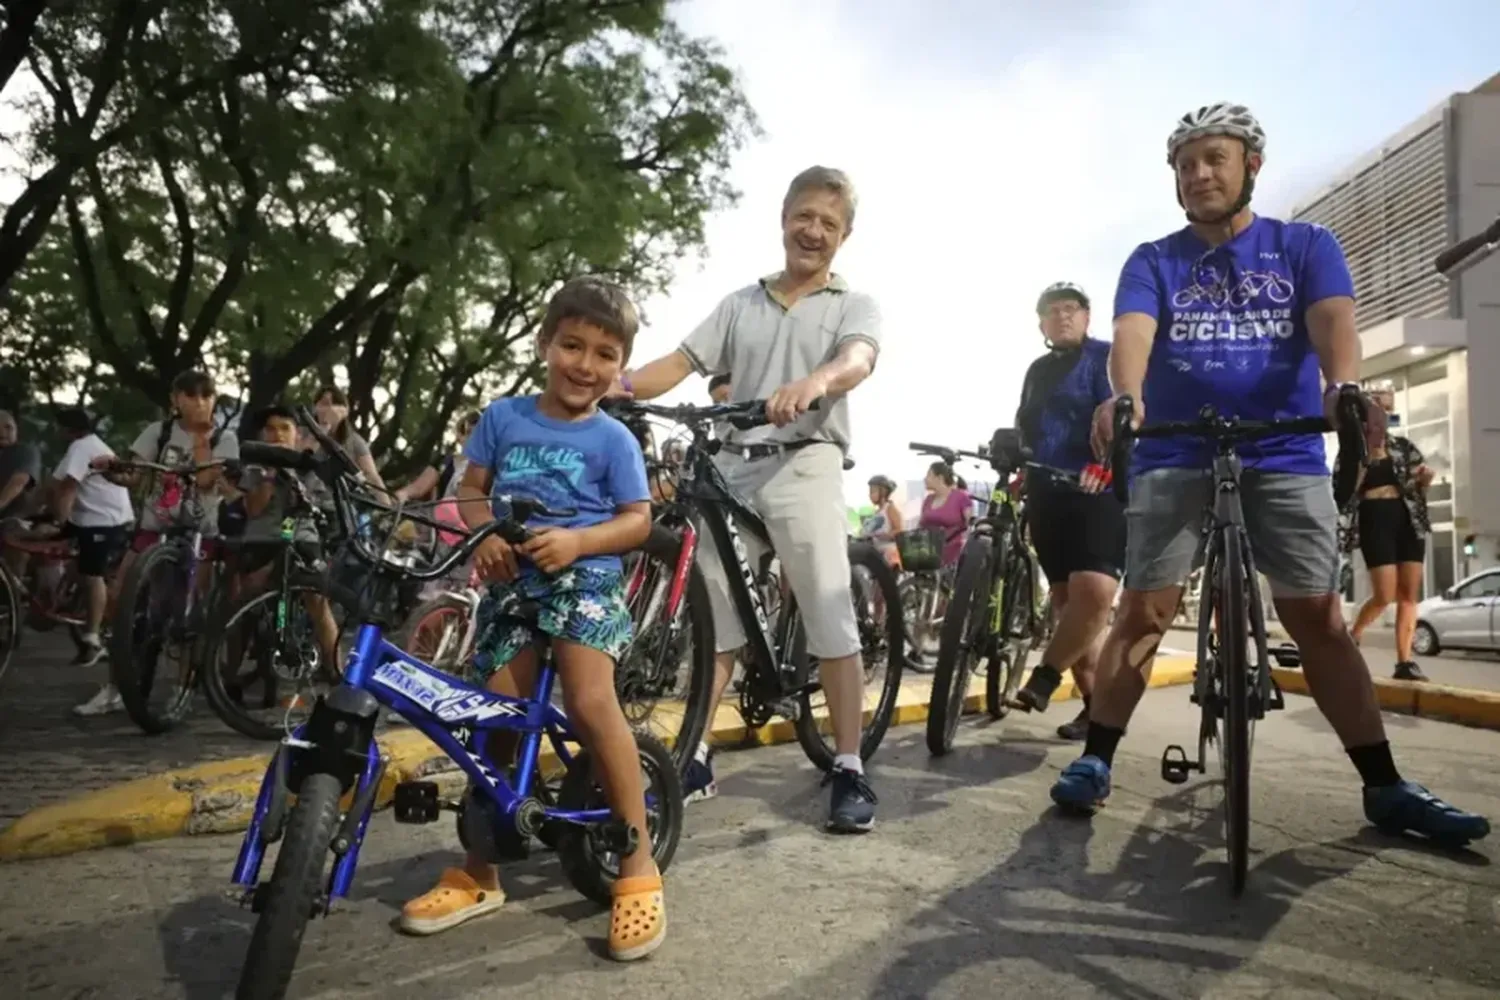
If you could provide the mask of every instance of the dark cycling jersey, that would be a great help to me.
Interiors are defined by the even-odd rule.
[[[1055,349],[1033,362],[1026,374],[1016,421],[1024,445],[1031,449],[1034,462],[1077,473],[1094,460],[1089,441],[1092,416],[1096,407],[1111,396],[1107,373],[1108,343],[1086,337],[1077,348]]]

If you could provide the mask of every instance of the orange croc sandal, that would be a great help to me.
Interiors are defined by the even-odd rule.
[[[435,934],[499,909],[505,901],[504,891],[481,888],[465,871],[450,868],[443,872],[436,887],[428,892],[408,902],[403,908],[399,923],[400,928],[407,933],[418,935]]]
[[[613,886],[613,900],[608,944],[610,956],[617,961],[633,961],[646,957],[659,947],[665,938],[666,924],[662,877],[658,874],[617,879]]]

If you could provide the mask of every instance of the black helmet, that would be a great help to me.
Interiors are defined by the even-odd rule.
[[[868,481],[868,486],[881,488],[889,492],[894,492],[896,488],[895,482],[887,476],[881,475],[874,475]]]
[[[1071,299],[1076,302],[1085,310],[1090,309],[1090,301],[1087,295],[1081,287],[1073,283],[1064,281],[1055,283],[1045,288],[1037,300],[1036,310],[1039,315],[1053,302]]]

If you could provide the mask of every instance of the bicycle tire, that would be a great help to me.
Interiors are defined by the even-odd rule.
[[[264,888],[263,903],[251,937],[235,995],[237,1000],[281,1000],[286,994],[306,930],[322,889],[330,848],[339,820],[339,803],[342,791],[338,778],[329,774],[311,774],[306,777],[297,792],[270,882]]]
[[[1021,684],[1029,654],[1036,644],[1032,633],[1036,619],[1031,606],[1034,597],[1030,559],[1012,554],[1006,567],[1002,594],[1001,635],[996,638],[996,653],[987,672],[986,687],[986,706],[992,718],[998,720],[1007,716]]]
[[[143,586],[157,572],[171,567],[184,596],[192,582],[181,579],[185,574],[183,549],[171,544],[158,544],[139,554],[128,571],[118,594],[109,647],[109,674],[130,719],[147,734],[160,735],[171,730],[186,717],[190,708],[196,672],[194,651],[188,650],[188,671],[177,697],[159,712],[150,704],[150,692],[157,679],[157,662],[165,653],[165,643],[171,641],[157,628],[148,627],[146,645],[149,662],[137,655],[135,612]]]
[[[919,615],[926,605],[928,592],[936,585],[935,580],[928,574],[908,574],[899,582],[898,587],[903,612],[901,625],[904,642],[909,651],[909,657],[913,663],[920,663],[923,656],[922,646],[926,633],[920,624],[913,624],[907,620],[906,615],[909,608]]]
[[[904,644],[903,611],[894,572],[875,547],[869,543],[850,541],[849,548],[852,581],[854,566],[863,568],[881,592],[885,609],[885,642],[886,672],[880,695],[861,731],[860,750],[861,759],[868,762],[878,749],[890,725],[899,697],[905,659]],[[812,710],[810,692],[804,692],[798,698],[798,711],[794,726],[798,741],[810,761],[822,771],[832,771],[836,750],[825,740],[822,729]],[[782,614],[796,617],[793,631],[779,634],[793,634],[793,661],[811,666],[794,594],[788,593]]]
[[[0,680],[4,676],[20,642],[21,629],[19,593],[19,588],[9,569],[0,562]]]
[[[230,728],[250,738],[264,741],[279,740],[285,733],[284,727],[263,722],[249,715],[228,691],[220,664],[220,652],[233,627],[260,606],[278,600],[282,590],[278,587],[256,593],[232,603],[221,602],[215,621],[206,634],[201,681],[205,697],[215,714]],[[298,579],[288,585],[289,606],[300,608],[302,594],[325,596],[320,586],[311,580]]]
[[[446,653],[441,662],[436,658],[429,659],[425,651],[419,651],[412,649],[424,624],[430,619],[441,614],[456,614],[466,627],[470,606],[460,598],[449,595],[442,595],[423,602],[412,611],[398,632],[395,644],[437,669],[459,677],[465,676],[467,665],[473,651],[467,647],[440,651]]]
[[[954,586],[941,630],[926,727],[926,741],[931,755],[942,756],[951,751],[966,697],[969,679],[980,655],[979,646],[987,639],[989,595],[981,588],[989,581],[992,552],[990,539],[976,533],[967,541],[960,555]]]
[[[710,599],[707,585],[695,558],[689,569],[683,596],[684,604],[681,613],[688,616],[687,629],[692,651],[685,686],[681,721],[676,735],[669,739],[658,738],[668,745],[680,773],[685,773],[692,762],[697,748],[711,728],[717,705],[711,704],[715,677],[715,640]],[[683,543],[681,534],[665,525],[655,524],[640,551],[670,568],[667,578],[674,572]]]
[[[1246,650],[1248,639],[1245,609],[1245,585],[1242,535],[1232,526],[1224,528],[1220,586],[1221,604],[1218,617],[1219,639],[1218,655],[1223,681],[1220,694],[1224,701],[1224,745],[1226,824],[1226,843],[1230,868],[1231,895],[1238,898],[1244,890],[1248,868],[1250,753],[1249,677],[1247,673]]]

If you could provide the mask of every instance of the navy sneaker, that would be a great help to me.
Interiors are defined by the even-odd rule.
[[[1068,809],[1091,813],[1109,796],[1111,788],[1111,768],[1096,756],[1088,755],[1080,758],[1065,768],[1051,789],[1051,797],[1058,806]]]
[[[693,759],[686,769],[683,779],[684,803],[688,804],[709,800],[717,795],[717,787],[712,764],[714,751],[710,749],[706,760]]]
[[[1363,801],[1366,818],[1380,830],[1390,834],[1415,833],[1444,844],[1460,846],[1487,836],[1490,831],[1489,821],[1484,817],[1463,811],[1436,797],[1425,788],[1411,781],[1403,781],[1395,785],[1363,788]]]
[[[839,833],[863,833],[873,829],[875,822],[875,806],[878,801],[864,774],[836,766],[829,775],[831,785],[830,810],[827,825],[828,830]]]

